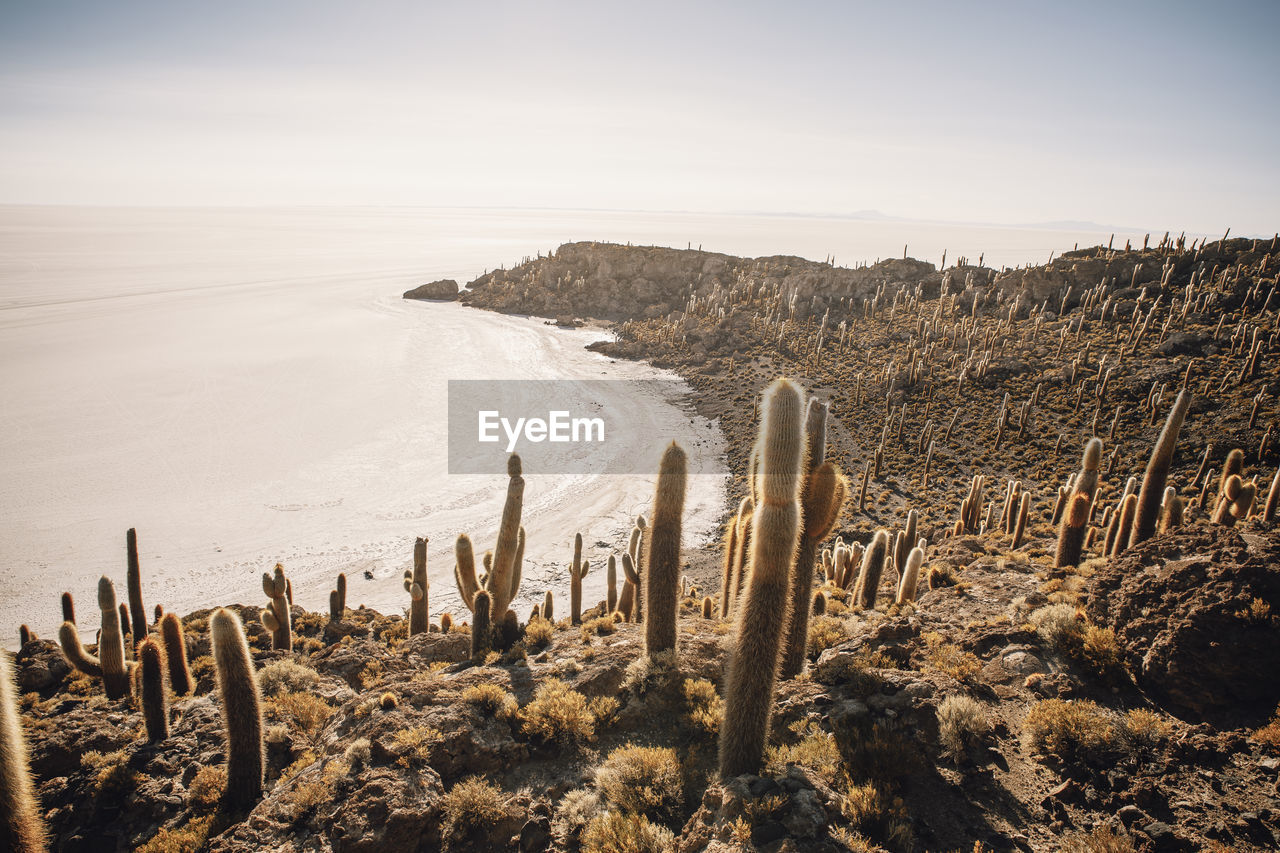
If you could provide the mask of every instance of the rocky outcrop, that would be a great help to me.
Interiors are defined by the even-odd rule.
[[[459,287],[457,281],[450,279],[443,279],[421,285],[405,292],[401,298],[421,300],[435,300],[452,301],[458,299]]]
[[[1264,722],[1275,710],[1280,699],[1280,681],[1262,674],[1280,671],[1280,599],[1280,545],[1274,536],[1268,538],[1223,527],[1197,527],[1185,533],[1155,538],[1100,567],[1086,607],[1091,619],[1114,628],[1139,686],[1167,708],[1191,720],[1254,725]]]

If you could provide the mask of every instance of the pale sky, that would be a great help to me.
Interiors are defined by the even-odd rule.
[[[292,204],[552,207],[837,214],[868,210],[915,219],[1014,224],[1074,220],[1150,229],[1269,234],[1280,228],[1280,3],[643,2],[358,2],[307,0],[201,3],[0,1],[0,203],[241,205]]]

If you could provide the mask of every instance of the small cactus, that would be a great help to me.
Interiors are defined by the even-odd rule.
[[[582,560],[582,538],[581,533],[575,533],[573,560],[570,567],[571,592],[570,611],[571,624],[576,625],[581,624],[582,596],[582,583],[590,566]]]
[[[860,570],[853,594],[854,605],[865,610],[874,609],[883,570],[888,557],[890,545],[888,532],[882,529],[877,531],[864,551]]]
[[[238,812],[252,807],[262,796],[264,757],[261,700],[253,663],[240,619],[234,612],[220,607],[212,615],[209,622],[212,652],[227,742],[227,778],[222,802],[229,812]]]
[[[702,619],[712,619],[714,615],[714,600],[709,596],[703,597],[702,606]]]
[[[75,624],[69,621],[63,621],[59,631],[59,642],[65,658],[78,671],[94,677],[102,677],[103,673],[102,667],[98,658],[88,654],[79,637]]]
[[[341,622],[345,615],[346,601],[347,579],[345,573],[339,573],[337,577],[336,586],[330,593],[330,622]]]
[[[412,569],[406,570],[403,577],[404,589],[410,593],[411,600],[408,633],[409,637],[427,633],[429,629],[428,605],[429,601],[429,583],[427,573],[427,549],[428,539],[424,537],[417,537],[414,544]]]
[[[617,581],[617,561],[615,555],[611,554],[608,558],[606,571],[607,575],[607,593],[606,602],[607,612],[612,613],[617,609],[618,600]]]
[[[443,635],[449,633],[453,626],[453,618],[451,614],[446,612],[447,613],[442,614],[440,620],[440,631]]]
[[[153,744],[163,742],[169,734],[168,680],[164,653],[161,646],[152,638],[148,637],[139,646],[139,661],[141,684],[141,702],[148,742]]]
[[[108,699],[113,700],[123,697],[129,693],[129,676],[125,664],[123,639],[120,614],[116,601],[114,586],[106,576],[100,578],[98,593],[101,616],[101,627],[98,645],[98,652],[103,674],[104,691]]]
[[[915,601],[920,570],[922,566],[924,557],[924,550],[918,546],[912,548],[906,558],[895,602],[900,605]]]
[[[1086,493],[1078,493],[1072,496],[1061,522],[1054,564],[1056,568],[1079,565],[1090,509],[1091,501]]]
[[[825,594],[822,590],[816,590],[813,597],[812,610],[813,615],[822,615],[826,613],[827,607],[827,598]]]
[[[1022,493],[1015,523],[1011,548],[1015,550],[1020,546],[1024,535],[1028,518],[1031,500],[1031,496],[1030,492],[1024,490]]]
[[[473,617],[471,629],[471,656],[473,660],[480,660],[492,649],[491,597],[488,591],[483,589],[477,592],[472,602],[472,611]]]
[[[261,622],[272,634],[272,648],[277,650],[292,651],[291,613],[288,598],[288,582],[285,576],[282,564],[276,563],[273,573],[264,573],[262,579],[263,592],[269,597],[269,604],[261,611]]]
[[[1117,528],[1106,556],[1116,557],[1127,549],[1130,538],[1129,531],[1132,529],[1139,501],[1137,494],[1130,493],[1123,498],[1115,523]]]
[[[552,591],[548,590],[545,594],[544,602],[542,606],[541,616],[549,622],[554,622],[554,601]]]
[[[192,691],[194,686],[188,664],[185,641],[181,623],[175,613],[168,613],[160,621],[160,633],[163,640],[169,675],[169,683],[175,695],[182,696]]]

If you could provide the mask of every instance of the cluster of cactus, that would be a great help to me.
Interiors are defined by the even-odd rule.
[[[262,587],[269,600],[267,606],[262,609],[260,617],[262,623],[272,635],[272,648],[276,650],[293,651],[289,582],[285,576],[282,564],[277,563],[271,573],[264,572],[262,579]]]
[[[498,631],[508,646],[513,631],[518,634],[518,622],[510,605],[519,590],[525,545],[525,532],[520,523],[523,505],[524,482],[520,457],[513,453],[508,460],[509,483],[495,550],[484,556],[485,574],[477,577],[473,545],[468,535],[460,534],[455,543],[455,579],[461,599],[472,613],[472,646],[475,651],[479,642],[486,649],[492,642],[491,632]],[[483,591],[485,612],[482,620],[478,605],[478,597]]]
[[[1100,438],[1094,437],[1087,442],[1082,455],[1081,469],[1074,479],[1065,500],[1065,505],[1061,515],[1054,565],[1058,568],[1078,565],[1081,559],[1088,525],[1098,485],[1098,471],[1104,446]]]

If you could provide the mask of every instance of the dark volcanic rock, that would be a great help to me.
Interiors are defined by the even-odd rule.
[[[424,284],[405,292],[401,298],[423,300],[440,300],[451,301],[457,299],[459,290],[458,282],[451,279],[445,279]]]
[[[1170,709],[1190,718],[1257,725],[1271,714],[1280,700],[1280,682],[1262,674],[1280,671],[1280,627],[1274,614],[1280,611],[1280,535],[1243,534],[1231,528],[1197,527],[1188,532],[1155,538],[1100,567],[1087,605],[1090,619],[1114,628],[1140,688]],[[1254,603],[1257,599],[1269,608],[1269,613]]]

